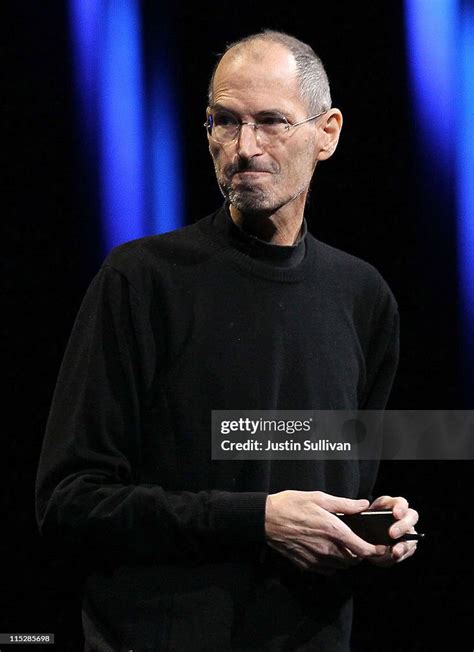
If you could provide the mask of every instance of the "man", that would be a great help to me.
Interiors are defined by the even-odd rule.
[[[87,650],[349,650],[352,604],[344,578],[360,560],[386,566],[413,555],[415,542],[396,542],[396,537],[412,530],[419,516],[404,499],[384,496],[369,503],[378,465],[370,461],[212,461],[210,438],[212,409],[381,409],[386,405],[397,363],[398,325],[396,302],[384,281],[370,265],[317,241],[306,231],[304,208],[314,168],[335,152],[342,124],[341,111],[332,108],[326,73],[310,46],[282,33],[266,31],[232,45],[220,59],[211,80],[206,122],[210,151],[225,204],[218,212],[176,232],[130,242],[112,251],[92,283],[81,307],[59,376],[39,468],[37,488],[38,519],[42,532],[67,542],[83,555],[89,574],[84,593],[83,620]],[[398,523],[391,530],[394,546],[374,546],[355,535],[334,513],[357,513],[369,507],[391,509]]]

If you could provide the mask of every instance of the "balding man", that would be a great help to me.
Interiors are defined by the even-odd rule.
[[[86,650],[106,651],[349,650],[353,603],[343,580],[351,567],[363,560],[384,566],[404,560],[415,552],[416,542],[395,539],[412,530],[419,516],[403,498],[371,497],[378,466],[377,461],[337,460],[213,460],[211,453],[211,410],[384,409],[392,385],[398,357],[398,316],[396,303],[386,283],[371,265],[320,242],[308,232],[303,211],[316,164],[329,158],[337,146],[342,124],[342,113],[331,106],[328,80],[321,61],[307,44],[280,32],[264,31],[230,45],[217,64],[210,81],[206,125],[209,147],[225,205],[211,215],[171,233],[132,241],[111,251],[92,283],[79,313],[62,366],[50,414],[37,480],[37,512],[41,531],[81,552],[88,574],[82,607]],[[374,545],[358,537],[335,513],[356,513],[368,508],[391,509],[397,522],[390,530],[393,546]]]

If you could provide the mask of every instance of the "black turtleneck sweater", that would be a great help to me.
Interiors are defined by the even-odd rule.
[[[231,242],[234,247],[243,253],[250,257],[274,266],[283,267],[293,267],[299,264],[303,260],[306,250],[306,241],[307,227],[306,220],[303,221],[299,234],[295,243],[291,246],[285,246],[268,243],[248,233],[232,221],[227,205],[214,216],[213,224],[216,230]]]
[[[269,245],[245,233],[233,223],[225,207],[214,214],[174,232],[132,241],[113,250],[92,282],[76,320],[60,372],[47,427],[37,478],[37,514],[42,533],[59,541],[84,564],[88,572],[83,615],[86,640],[89,650],[287,650],[346,650],[351,621],[351,604],[342,573],[331,578],[301,572],[266,547],[264,533],[266,495],[287,489],[316,490],[353,498],[369,496],[377,473],[377,462],[296,460],[266,461],[211,461],[211,411],[219,409],[382,409],[386,403],[397,364],[398,328],[396,301],[378,272],[368,264],[318,241],[303,228],[297,243],[289,247]]]

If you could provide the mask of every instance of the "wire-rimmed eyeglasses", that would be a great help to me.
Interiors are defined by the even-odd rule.
[[[242,121],[234,114],[225,110],[218,109],[210,113],[204,125],[210,138],[215,141],[221,144],[226,144],[235,140],[239,137],[241,129],[243,125],[248,125],[252,126],[260,144],[268,144],[289,132],[293,128],[316,119],[328,111],[325,111],[295,123],[289,122],[282,114],[271,112],[264,114],[258,122]]]

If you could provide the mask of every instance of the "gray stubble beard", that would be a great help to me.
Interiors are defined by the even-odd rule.
[[[262,211],[267,211],[272,209],[271,197],[266,193],[260,189],[242,190],[225,189],[224,195],[236,209],[244,213],[250,213]]]
[[[291,196],[282,202],[272,201],[271,195],[260,189],[252,187],[247,190],[235,190],[225,183],[219,183],[219,187],[223,195],[236,209],[245,214],[260,213],[271,213],[275,212],[284,205],[293,201],[300,195],[307,190],[306,186],[301,188]]]

